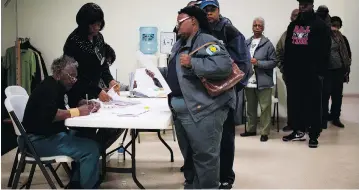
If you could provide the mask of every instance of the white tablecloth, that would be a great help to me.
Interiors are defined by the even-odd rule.
[[[172,115],[167,102],[167,98],[127,98],[128,93],[121,92],[121,96],[128,101],[138,101],[142,103],[140,104],[122,108],[104,109],[100,109],[98,113],[93,113],[89,116],[85,116],[72,118],[65,120],[65,125],[69,127],[78,127],[101,128],[115,128],[138,129],[165,129],[171,124],[172,120]],[[121,112],[127,109],[131,110],[136,109],[141,109],[145,110],[145,106],[149,111],[136,117],[132,116],[119,116],[115,114],[117,109],[122,109]]]

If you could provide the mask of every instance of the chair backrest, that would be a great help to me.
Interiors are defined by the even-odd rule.
[[[5,91],[5,95],[8,97],[15,95],[18,95],[29,96],[27,92],[23,87],[19,86],[10,86],[6,88]]]
[[[20,131],[19,132],[19,127],[23,127],[21,123],[23,119],[24,113],[29,96],[19,95],[14,95],[12,96],[8,96],[5,101],[5,106],[8,112],[13,123],[13,125],[16,135],[20,136],[22,135]],[[15,121],[18,120],[19,122],[19,123]]]
[[[277,76],[277,68],[274,68],[273,71],[273,75],[274,89],[274,97],[277,98],[278,98],[278,91]]]

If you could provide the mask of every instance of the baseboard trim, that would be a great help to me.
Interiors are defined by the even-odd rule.
[[[345,97],[352,98],[359,98],[359,94],[344,94],[343,96]]]

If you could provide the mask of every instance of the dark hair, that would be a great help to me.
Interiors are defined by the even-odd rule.
[[[341,18],[337,16],[333,16],[332,18],[331,16],[331,23],[335,22],[339,22],[340,23],[340,27],[342,27],[342,23],[343,25],[342,20]]]
[[[83,32],[88,33],[89,31],[89,25],[93,24],[97,22],[101,22],[100,32],[104,27],[105,26],[104,15],[104,14],[102,10],[97,4],[93,3],[87,3],[81,7],[76,16],[76,21],[80,30]]]
[[[207,15],[203,10],[196,6],[190,6],[182,9],[177,13],[180,14],[186,14],[190,16],[195,17],[199,24],[199,28],[200,28],[202,32],[210,34],[211,33],[211,29],[209,23],[207,19]]]
[[[197,0],[193,0],[191,1],[186,5],[189,6],[192,4],[195,4],[195,6],[198,6],[198,4],[201,3]]]

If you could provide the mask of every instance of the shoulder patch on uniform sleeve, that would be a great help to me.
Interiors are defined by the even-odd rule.
[[[217,45],[211,45],[207,47],[206,51],[209,55],[213,55],[215,53],[220,51],[220,47]]]

